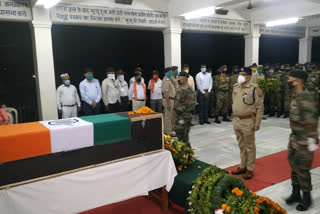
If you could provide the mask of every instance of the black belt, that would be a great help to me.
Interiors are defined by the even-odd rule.
[[[74,105],[61,105],[64,107],[72,107],[76,105],[77,104],[72,104]]]
[[[170,98],[169,99],[174,100],[176,99],[172,97],[168,97]]]
[[[137,99],[136,101],[144,102],[146,100]]]

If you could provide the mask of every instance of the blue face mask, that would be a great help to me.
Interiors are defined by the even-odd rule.
[[[89,74],[87,79],[90,80],[94,79],[93,78],[93,74]]]
[[[67,86],[71,85],[70,84],[70,80],[64,80],[64,84]]]
[[[259,69],[258,72],[260,74],[262,74],[263,70],[262,72],[262,69]]]
[[[173,77],[172,76],[172,72],[168,72],[170,73],[167,73],[166,77],[169,78]]]
[[[204,73],[206,72],[206,68],[201,68],[201,72]]]

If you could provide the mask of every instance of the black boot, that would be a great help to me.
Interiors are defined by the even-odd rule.
[[[277,118],[280,118],[282,114],[279,110],[277,113]]]
[[[304,211],[308,210],[308,209],[311,205],[311,203],[312,205],[311,196],[310,192],[303,192],[303,198],[301,199],[299,204],[297,205],[296,210],[300,211]]]
[[[215,123],[220,124],[221,124],[221,121],[219,120],[219,116],[215,116]]]
[[[223,116],[223,121],[230,122],[232,121],[227,117],[227,114],[226,114],[224,115]]]
[[[300,191],[300,186],[298,185],[293,185],[293,187],[292,194],[285,200],[286,204],[290,205],[296,202],[300,202],[301,198]]]
[[[268,116],[270,117],[274,117],[275,116],[275,112],[272,110],[271,110]]]

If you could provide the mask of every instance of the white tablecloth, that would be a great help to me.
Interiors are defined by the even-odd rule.
[[[94,131],[93,124],[76,117],[68,119],[73,121],[71,125],[58,125],[54,123],[58,121],[40,121],[40,123],[50,130],[51,148],[51,152],[53,153],[73,150],[88,147],[94,146]]]
[[[7,190],[0,191],[0,214],[68,214],[81,212],[105,205],[129,199],[143,194],[166,185],[168,192],[171,188],[177,173],[170,151],[164,151],[136,158],[122,161],[69,174],[12,188]]]

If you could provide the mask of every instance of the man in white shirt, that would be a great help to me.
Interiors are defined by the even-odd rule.
[[[70,84],[70,78],[68,74],[69,73],[65,73],[60,76],[62,80],[63,84],[58,87],[57,90],[57,104],[59,113],[62,115],[62,119],[66,118],[77,117],[77,111],[80,111],[81,107],[81,105],[77,90],[75,86]]]
[[[143,75],[139,72],[137,72],[135,78],[135,82],[130,86],[129,91],[129,98],[130,102],[132,99],[132,110],[135,111],[145,106],[146,102],[146,87],[144,83],[142,81],[141,75]]]
[[[150,91],[150,105],[152,110],[156,112],[162,113],[162,81],[163,80],[159,79],[159,74],[158,70],[154,70],[152,79],[150,80],[148,84],[148,88]]]
[[[128,107],[129,103],[128,94],[129,94],[128,89],[129,91],[128,86],[127,82],[126,82],[124,77],[124,73],[122,69],[118,69],[116,73],[117,74],[117,78],[116,83],[120,92],[120,99],[121,101],[120,106],[120,110],[121,112],[125,112],[129,110]]]
[[[189,69],[189,65],[185,64],[182,66],[182,71],[183,71],[189,74],[188,83],[193,90],[194,92],[195,90],[195,84],[193,76],[191,75]]]
[[[101,89],[99,81],[93,77],[93,70],[90,68],[86,68],[85,67],[84,72],[85,79],[81,82],[79,86],[80,90],[81,98],[83,102],[83,110],[85,115],[96,115],[100,113],[100,103],[99,103],[101,99]]]
[[[134,75],[130,80],[129,82],[130,86],[135,82],[136,76],[137,73],[141,73],[141,76],[143,71],[141,67],[136,67],[134,71]],[[145,83],[144,79],[145,78],[141,77],[141,82],[144,83]]]
[[[209,93],[211,92],[212,88],[212,80],[211,75],[207,72],[206,65],[201,65],[201,70],[196,76],[196,81],[198,92],[199,112],[199,117],[200,125],[203,125],[204,123],[209,124],[211,123],[208,121],[209,103]]]
[[[120,97],[120,93],[118,85],[116,83],[116,79],[115,72],[114,68],[110,67],[106,69],[107,77],[108,78],[104,79],[101,86],[102,90],[102,99],[105,106],[106,111],[112,113],[119,112],[120,110],[120,101],[121,103]]]

